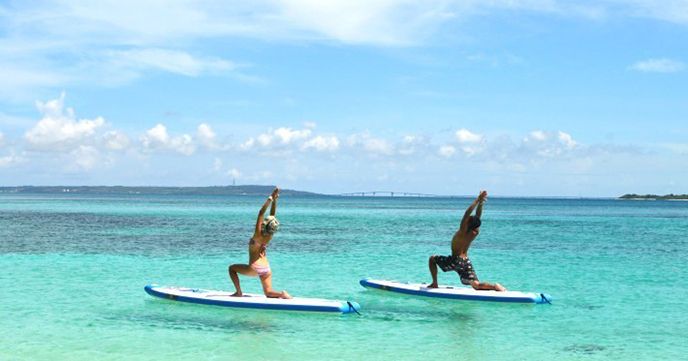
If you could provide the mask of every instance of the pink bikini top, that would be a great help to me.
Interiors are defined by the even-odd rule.
[[[262,247],[267,247],[268,244],[266,243],[261,243],[257,241],[252,238],[249,241],[249,245],[258,245]]]
[[[265,243],[260,243],[252,238],[249,241],[249,246],[255,246],[255,245],[259,246],[259,249],[260,253],[265,253],[267,246],[267,244]]]

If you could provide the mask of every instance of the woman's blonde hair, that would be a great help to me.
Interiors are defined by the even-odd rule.
[[[272,216],[267,216],[263,221],[262,226],[262,233],[265,234],[269,234],[271,235],[278,231],[280,224],[276,217]]]

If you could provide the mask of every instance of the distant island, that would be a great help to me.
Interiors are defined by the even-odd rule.
[[[146,194],[169,195],[237,195],[257,196],[258,195],[269,195],[275,186],[267,185],[237,185],[234,186],[181,187],[147,186],[136,187],[132,186],[30,186],[0,187],[0,193],[53,193],[98,194]],[[316,196],[321,196],[321,194],[310,192],[287,189],[281,189],[281,195]]]
[[[661,195],[647,194],[643,195],[635,194],[625,194],[619,198],[621,199],[634,200],[688,200],[688,194],[675,194]]]

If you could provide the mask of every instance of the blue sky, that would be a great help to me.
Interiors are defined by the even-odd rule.
[[[625,193],[688,193],[688,1],[605,0],[597,1],[518,0],[504,1],[210,1],[0,1],[0,185],[150,185],[195,186],[232,184],[277,184],[283,187],[329,193],[382,190],[446,194],[476,194],[481,188],[501,196],[615,196]]]

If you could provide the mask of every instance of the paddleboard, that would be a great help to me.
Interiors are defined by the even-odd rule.
[[[218,306],[241,308],[299,311],[344,313],[358,312],[360,306],[357,302],[310,298],[304,298],[296,297],[289,299],[269,298],[263,295],[244,293],[242,297],[232,297],[231,292],[193,288],[166,286],[160,286],[152,284],[144,287],[145,291],[152,296],[175,301]]]
[[[369,278],[360,280],[360,284],[364,287],[368,288],[410,295],[428,297],[463,300],[504,302],[521,303],[533,303],[538,304],[547,303],[551,303],[551,298],[548,294],[540,293],[513,291],[506,291],[502,292],[494,291],[478,290],[468,287],[439,286],[438,288],[428,288],[427,284],[411,283],[402,283],[393,281],[370,279]]]

